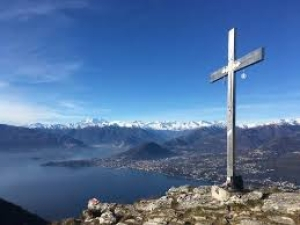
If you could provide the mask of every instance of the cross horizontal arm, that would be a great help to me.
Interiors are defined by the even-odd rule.
[[[264,48],[259,48],[249,53],[241,58],[236,60],[234,64],[236,65],[234,70],[237,71],[244,69],[249,66],[257,63],[263,60],[264,58]]]
[[[257,63],[263,60],[264,58],[264,48],[259,48],[249,53],[241,58],[237,60],[235,60],[233,69],[236,72],[247,67]],[[214,72],[210,75],[210,82],[212,83],[221,79],[226,76],[227,76],[228,72],[228,68],[229,67],[225,66]]]
[[[225,66],[223,67],[218,70],[214,72],[210,75],[210,82],[212,83],[221,79],[226,76],[228,72],[227,70],[227,66]]]

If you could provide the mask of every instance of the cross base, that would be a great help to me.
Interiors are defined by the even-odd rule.
[[[239,191],[244,189],[243,181],[242,176],[238,175],[238,176],[227,177],[227,180],[225,184],[223,185],[227,188],[235,191]]]

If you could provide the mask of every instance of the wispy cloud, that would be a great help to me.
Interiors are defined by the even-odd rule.
[[[82,65],[82,61],[71,59],[61,59],[61,57],[58,57],[50,59],[48,55],[43,55],[38,57],[27,48],[31,46],[24,46],[19,48],[20,54],[16,52],[5,54],[4,52],[0,53],[0,71],[0,76],[11,82],[39,83],[60,81],[69,77],[81,69]]]
[[[15,99],[11,99],[7,100],[1,99],[0,102],[0,112],[1,110],[0,122],[3,123],[21,125],[38,121],[47,121],[57,119],[61,119],[62,115],[55,111],[51,109],[46,107],[33,104],[27,104],[22,101],[19,101]]]
[[[88,117],[100,117],[105,116],[111,113],[111,109],[98,107],[97,105],[95,108],[94,104],[88,103],[90,102],[86,102],[75,100],[64,100],[58,102],[57,107],[60,111],[64,111],[65,113],[69,113],[74,114],[74,111],[77,115],[81,115],[83,117],[81,118]]]
[[[12,83],[15,82],[38,83],[59,81],[67,78],[79,71],[83,67],[83,62],[79,54],[76,54],[76,49],[66,43],[61,43],[56,41],[54,34],[59,30],[56,25],[45,27],[40,22],[34,30],[29,24],[25,26],[21,26],[17,34],[15,29],[12,29],[8,26],[5,32],[0,37],[1,46],[0,57],[0,78]]]
[[[59,106],[63,108],[74,110],[76,109],[80,109],[83,108],[76,103],[72,101],[61,101],[57,103],[59,104]]]
[[[1,81],[0,79],[0,88],[5,88],[9,86],[9,83],[5,81]]]
[[[23,63],[18,65],[14,71],[11,71],[11,75],[16,79],[19,81],[24,81],[30,83],[38,83],[53,82],[57,81],[62,80],[77,72],[81,67],[81,63],[79,62],[57,62],[53,63],[45,61],[43,62],[37,62],[30,64],[25,64]]]
[[[89,113],[93,111],[93,109],[88,108],[84,110],[83,108],[81,109],[76,103],[66,102],[60,102],[60,105],[56,106],[48,103],[36,103],[25,99],[21,97],[16,96],[0,95],[0,123],[19,125],[24,125],[38,122],[47,123],[61,123],[76,122],[83,119],[88,116],[96,116]],[[101,117],[101,114],[96,115]]]
[[[18,0],[12,0],[5,4],[0,9],[0,20],[9,20],[13,19],[22,20],[28,20],[34,17],[41,16],[47,16],[52,14],[61,12],[68,9],[80,9],[85,8],[89,5],[87,0],[53,0],[49,1],[43,0],[34,1]]]

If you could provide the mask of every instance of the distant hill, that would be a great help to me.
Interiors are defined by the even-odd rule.
[[[273,151],[285,151],[284,149],[290,148],[289,150],[297,149],[297,145],[300,135],[300,126],[287,124],[276,125],[268,125],[250,128],[237,128],[236,132],[236,136],[237,146],[238,151],[249,151],[257,148],[268,149],[273,149]],[[164,143],[164,145],[168,148],[180,150],[180,149],[205,152],[215,152],[226,151],[226,128],[218,127],[205,127],[190,132],[188,135],[175,138]]]
[[[272,151],[274,155],[274,156],[283,154],[288,153],[293,151],[297,151],[300,152],[300,134],[299,134],[288,137],[280,137],[274,138],[259,147],[262,151]]]
[[[27,149],[32,148],[36,149],[45,148],[65,148],[86,147],[86,145],[113,145],[118,147],[127,148],[135,147],[144,143],[153,142],[160,144],[164,148],[178,151],[176,152],[185,151],[218,152],[226,151],[226,128],[222,126],[208,126],[193,130],[181,131],[172,131],[145,129],[134,127],[106,126],[102,127],[92,126],[74,129],[35,128],[31,129],[27,128],[4,125],[0,125],[0,150],[19,149]],[[250,128],[246,127],[238,127],[236,131],[237,137],[237,147],[238,151],[249,151],[260,147],[271,141],[282,138],[300,135],[300,125],[296,124],[281,123],[259,126]],[[292,141],[292,138],[287,141]]]
[[[105,127],[90,127],[75,129],[69,129],[61,130],[61,129],[53,131],[54,130],[48,130],[48,132],[52,132],[57,133],[64,134],[79,140],[90,145],[105,144],[109,144],[122,147],[130,147],[138,145],[147,142],[151,142],[151,141],[160,143],[165,141],[167,139],[167,135],[165,133],[161,134],[153,130],[147,130],[139,128],[131,128],[115,126],[109,126]]]
[[[136,147],[132,148],[125,152],[119,154],[114,157],[124,159],[131,160],[155,160],[170,157],[177,155],[176,154],[165,148],[164,148],[157,144],[153,142],[150,142],[143,144]]]
[[[18,206],[8,202],[0,198],[0,224],[3,225],[44,225],[49,224],[48,222],[38,216],[31,213],[25,210]]]
[[[84,147],[86,146],[83,142],[73,138],[68,135],[63,135],[52,133],[47,132],[42,130],[25,128],[23,127],[12,126],[0,124],[0,151],[11,150],[16,150],[20,149],[24,150],[29,149],[55,148],[71,148]]]

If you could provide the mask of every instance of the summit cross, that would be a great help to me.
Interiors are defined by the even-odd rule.
[[[243,189],[243,181],[241,176],[237,176],[235,172],[235,151],[236,147],[235,138],[235,122],[236,100],[235,102],[236,95],[235,91],[236,87],[235,82],[235,72],[262,61],[264,58],[264,48],[259,48],[247,54],[239,59],[235,59],[235,40],[236,34],[235,27],[229,31],[228,36],[228,65],[221,68],[210,75],[210,82],[212,83],[226,77],[228,77],[227,107],[227,175],[226,186],[235,190],[238,189]]]

